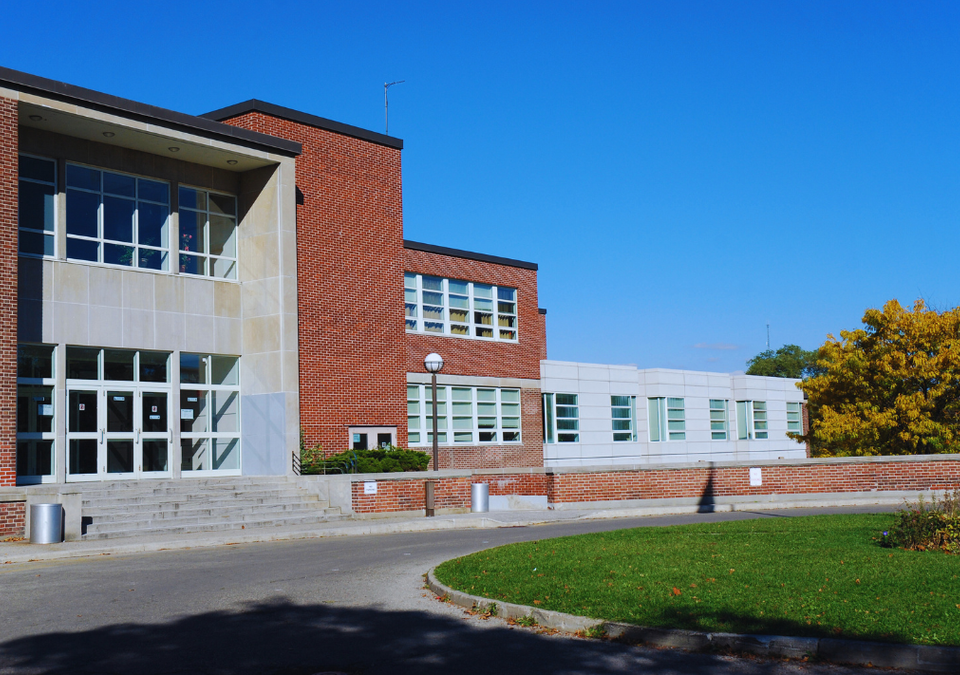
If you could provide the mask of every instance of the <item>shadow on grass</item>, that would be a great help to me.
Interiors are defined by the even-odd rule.
[[[421,612],[394,612],[363,608],[343,608],[326,605],[298,605],[285,601],[252,605],[243,611],[208,612],[160,624],[131,623],[110,625],[80,632],[54,632],[0,642],[0,670],[4,673],[118,673],[144,675],[167,673],[206,673],[222,675],[309,675],[319,672],[461,674],[492,672],[638,673],[667,675],[673,673],[766,675],[782,671],[782,664],[776,661],[725,659],[717,655],[636,649],[608,642],[552,638],[527,631],[509,629],[500,624],[485,625]]]

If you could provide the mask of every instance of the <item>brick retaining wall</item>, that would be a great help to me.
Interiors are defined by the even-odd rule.
[[[0,502],[0,537],[15,536],[23,536],[25,531],[25,502]]]
[[[519,495],[546,496],[550,504],[568,504],[668,498],[688,498],[861,492],[947,490],[960,488],[960,455],[927,457],[806,459],[788,463],[765,462],[747,463],[724,463],[711,466],[681,465],[666,467],[627,467],[620,469],[536,469],[514,473],[465,472],[436,478],[436,509],[465,509],[470,507],[470,483],[489,483],[491,496]],[[352,509],[359,514],[410,511],[424,509],[424,478],[382,474],[366,478],[378,482],[377,495],[364,495],[362,481],[352,484]],[[762,485],[750,486],[750,467],[761,468]]]

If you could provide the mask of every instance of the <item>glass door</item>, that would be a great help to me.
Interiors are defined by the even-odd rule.
[[[102,441],[102,429],[100,425],[99,406],[101,391],[97,389],[68,389],[67,396],[68,421],[67,432],[67,481],[96,480],[100,478],[99,466],[102,466],[99,455],[99,451]]]
[[[170,445],[172,438],[172,430],[169,423],[169,392],[144,391],[140,393],[141,403],[140,410],[141,414],[140,423],[138,427],[140,460],[137,465],[144,477],[161,477],[170,475]]]
[[[105,452],[105,462],[106,472],[112,478],[133,478],[137,472],[134,449],[135,443],[134,428],[135,399],[133,391],[106,389],[105,394],[106,400],[105,411],[106,415]]]

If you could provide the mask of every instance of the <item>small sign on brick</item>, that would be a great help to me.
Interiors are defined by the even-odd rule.
[[[749,469],[750,485],[753,486],[762,486],[762,472],[761,468],[756,467]]]
[[[364,481],[364,495],[373,495],[377,494],[377,481]]]

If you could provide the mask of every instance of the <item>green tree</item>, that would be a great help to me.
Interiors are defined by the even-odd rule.
[[[890,300],[881,310],[869,309],[863,316],[863,329],[841,332],[839,341],[831,335],[817,353],[820,374],[798,384],[808,397],[810,430],[801,440],[810,440],[814,455],[855,456],[951,453],[960,450],[960,309],[939,312],[927,309],[920,299],[907,311],[895,300]]]
[[[796,345],[785,345],[777,350],[766,350],[748,361],[747,375],[792,378],[806,378],[816,373],[816,352],[804,350]]]

